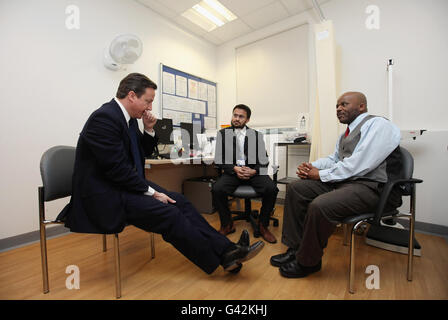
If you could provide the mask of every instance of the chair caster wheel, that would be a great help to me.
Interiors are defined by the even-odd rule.
[[[256,238],[259,238],[260,237],[260,233],[258,232],[254,232],[253,236]]]
[[[279,226],[279,222],[278,221],[274,221],[273,224],[274,227],[278,227]]]

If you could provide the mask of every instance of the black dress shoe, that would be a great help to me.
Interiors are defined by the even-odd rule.
[[[317,265],[309,267],[308,267],[300,265],[296,260],[293,261],[280,266],[280,273],[283,277],[292,278],[302,278],[307,276],[320,270],[321,270],[321,260]]]
[[[234,265],[236,266],[235,267],[230,269],[226,270],[227,271],[230,273],[235,274],[239,273],[239,271],[240,271],[242,267],[242,263],[238,263]]]
[[[279,267],[284,264],[295,260],[296,258],[295,253],[296,255],[296,250],[292,249],[293,248],[288,248],[288,249],[285,253],[272,256],[270,259],[271,266],[272,265],[278,267]]]
[[[258,241],[253,244],[249,246],[244,246],[236,244],[232,249],[228,251],[223,255],[221,264],[225,271],[231,271],[237,269],[239,264],[256,256],[261,250],[264,246],[264,242]]]
[[[250,244],[250,236],[248,231],[247,230],[243,230],[240,237],[239,242],[238,240],[237,245],[245,246],[249,246]]]

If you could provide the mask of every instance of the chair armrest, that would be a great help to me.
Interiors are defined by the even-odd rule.
[[[377,208],[375,212],[374,220],[374,224],[379,224],[383,213],[390,195],[393,189],[396,185],[403,185],[408,184],[412,187],[417,183],[421,183],[424,181],[420,179],[409,178],[411,179],[399,179],[386,183],[382,192],[380,196],[380,199]]]
[[[277,175],[280,167],[279,165],[271,165],[271,166],[273,170],[273,179],[274,183],[277,183],[277,179],[278,179]]]

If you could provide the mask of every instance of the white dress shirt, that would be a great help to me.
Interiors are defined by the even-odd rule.
[[[339,157],[338,153],[340,137],[337,142],[334,154],[327,157],[318,159],[311,164],[319,170],[320,180],[324,182],[334,182],[346,180],[354,176],[361,176],[366,174],[379,166],[399,144],[401,136],[399,128],[391,122],[381,117],[375,117],[365,122],[361,128],[361,137],[351,156],[339,161]],[[364,113],[356,118],[349,126],[351,133],[356,127],[368,114]]]
[[[116,101],[120,108],[126,120],[126,122],[129,128],[129,121],[131,118],[129,114],[120,101],[115,96],[114,100]],[[148,186],[148,191],[143,194],[147,195],[152,196],[154,195],[155,191],[152,187]],[[144,131],[154,137],[155,134],[154,131],[152,133],[146,130]]]
[[[234,132],[236,136],[237,140],[237,151],[236,149],[237,155],[237,165],[240,166],[245,166],[246,162],[244,151],[244,146],[246,134],[246,127],[239,129],[235,129]]]

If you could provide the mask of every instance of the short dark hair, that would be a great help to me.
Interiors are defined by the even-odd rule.
[[[121,80],[118,88],[116,96],[118,99],[122,99],[126,97],[130,91],[135,92],[138,98],[146,91],[146,88],[153,88],[155,91],[157,88],[157,84],[144,75],[139,73],[131,73]]]
[[[236,109],[240,109],[245,110],[247,114],[247,118],[250,119],[251,115],[251,110],[247,105],[241,104],[236,105],[233,109],[232,112]]]

